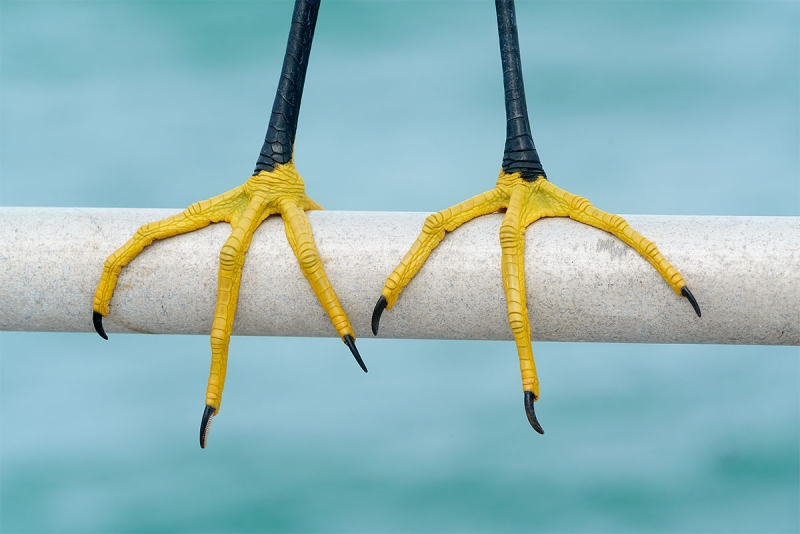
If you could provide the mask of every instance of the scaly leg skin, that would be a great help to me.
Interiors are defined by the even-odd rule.
[[[179,215],[142,226],[126,244],[108,257],[94,299],[93,316],[96,329],[102,337],[107,338],[102,326],[102,318],[108,314],[110,301],[121,269],[156,239],[163,239],[202,228],[213,222],[227,221],[232,225],[232,232],[220,252],[217,300],[211,335],[212,361],[206,396],[206,405],[201,426],[201,447],[205,445],[212,417],[219,412],[226,371],[228,350],[235,314],[242,269],[245,257],[255,230],[270,215],[279,214],[283,217],[289,241],[298,259],[301,270],[333,322],[339,336],[350,349],[357,362],[366,373],[366,368],[355,346],[355,334],[343,309],[326,276],[304,210],[323,209],[305,194],[304,184],[293,163],[275,166],[272,172],[262,171],[250,178],[245,184],[224,194],[193,205]]]
[[[243,264],[255,229],[271,214],[280,214],[284,221],[287,238],[298,260],[302,271],[332,322],[339,336],[348,347],[363,371],[367,369],[355,345],[355,333],[324,271],[305,211],[323,209],[305,194],[304,184],[293,163],[292,157],[303,88],[320,4],[320,0],[296,0],[282,69],[266,135],[253,175],[246,183],[225,194],[194,205],[181,214],[141,227],[127,243],[108,258],[94,300],[93,320],[97,332],[107,340],[101,320],[107,313],[120,270],[153,241],[199,229],[213,222],[228,221],[232,227],[231,234],[220,252],[217,300],[211,335],[212,361],[200,431],[200,446],[205,447],[212,418],[219,412],[226,373],[228,350],[234,320]]]
[[[545,433],[535,416],[534,403],[540,396],[538,379],[533,358],[527,306],[524,269],[524,229],[542,217],[566,217],[611,233],[636,250],[653,266],[677,294],[687,298],[699,317],[701,311],[680,273],[664,258],[653,242],[634,231],[622,217],[604,212],[591,205],[586,199],[567,192],[553,185],[543,175],[532,181],[524,180],[519,173],[508,174],[501,170],[495,189],[428,217],[418,238],[401,262],[388,278],[373,312],[372,329],[376,336],[383,309],[391,309],[400,294],[447,232],[480,215],[506,210],[500,230],[500,242],[502,250],[502,274],[508,309],[508,319],[516,343],[520,366],[526,413],[532,427],[541,434]]]
[[[480,215],[506,210],[500,231],[502,254],[502,274],[508,309],[508,319],[516,344],[520,365],[526,414],[531,425],[540,435],[544,432],[536,417],[534,406],[540,395],[538,378],[532,353],[524,274],[524,234],[526,227],[542,217],[567,217],[611,233],[636,250],[652,264],[676,293],[688,299],[699,317],[700,309],[681,275],[660,253],[653,243],[634,231],[621,217],[603,212],[595,208],[585,199],[571,194],[551,184],[547,179],[532,138],[525,97],[515,11],[513,0],[495,0],[505,95],[506,121],[506,142],[501,171],[495,188],[458,205],[428,217],[419,237],[386,282],[372,315],[372,332],[377,335],[382,310],[392,308],[400,294],[447,232]]]

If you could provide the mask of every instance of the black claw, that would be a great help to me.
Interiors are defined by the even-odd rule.
[[[534,407],[535,397],[533,393],[529,391],[524,391],[524,400],[525,408],[528,420],[531,425],[536,432],[543,435],[544,431],[538,421],[535,414]]]
[[[350,350],[358,364],[365,373],[369,372],[368,371],[356,347],[354,338],[350,334],[343,336],[343,340]]]
[[[686,285],[681,290],[681,294],[688,299],[698,317],[701,317],[701,312],[698,304],[695,298]]]
[[[102,323],[103,316],[99,312],[95,311],[93,313],[93,321],[94,327],[96,331],[103,339],[108,340],[108,337],[105,332]]]
[[[378,332],[381,315],[387,305],[387,299],[382,295],[378,300],[376,304],[373,312],[371,325],[373,334],[377,336]]]
[[[201,448],[205,448],[207,440],[208,434],[210,430],[212,419],[216,412],[216,410],[213,406],[206,405],[205,408],[201,423],[200,432],[200,444]]]

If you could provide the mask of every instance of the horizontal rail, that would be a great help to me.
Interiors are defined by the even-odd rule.
[[[703,318],[697,318],[686,300],[678,297],[641,256],[610,235],[565,219],[546,219],[531,225],[526,234],[526,272],[528,301],[533,340],[655,343],[800,344],[800,217],[723,217],[627,215],[632,227],[656,242],[663,254],[681,271],[702,308]],[[0,208],[0,330],[91,332],[92,297],[106,256],[127,240],[140,225],[173,214],[179,210],[134,209]],[[499,229],[502,215],[489,215],[466,224],[444,240],[381,323],[380,337],[511,340],[500,270]],[[170,334],[207,334],[210,330],[215,299],[218,253],[229,232],[228,224],[217,224],[193,233],[154,243],[122,271],[106,324],[106,331]],[[309,216],[326,271],[359,336],[368,336],[370,315],[385,280],[417,236],[426,215],[422,213],[356,212],[309,212]],[[272,216],[258,229],[245,263],[234,334],[284,336],[335,336],[335,332],[302,275],[287,243],[281,219]]]

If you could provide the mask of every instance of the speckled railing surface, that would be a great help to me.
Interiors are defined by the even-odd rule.
[[[625,215],[635,229],[649,238],[685,277],[702,310],[703,318],[697,318],[688,302],[675,294],[642,257],[608,234],[565,219],[546,219],[533,224],[526,233],[527,296],[533,340],[658,343],[800,344],[800,217],[733,217]],[[127,240],[139,225],[181,210],[1,207],[0,212],[0,330],[92,332],[92,297],[106,256]],[[380,337],[511,340],[500,272],[499,229],[502,215],[491,215],[472,221],[447,236],[393,308],[382,315]],[[219,223],[196,232],[153,244],[123,270],[105,322],[107,332],[209,334],[214,307],[218,253],[231,227]],[[413,242],[424,221],[425,213],[313,212],[308,213],[326,271],[359,337],[370,336],[370,315],[386,278]],[[244,269],[234,335],[335,336],[335,332],[302,275],[286,241],[281,219],[272,216],[256,232]]]

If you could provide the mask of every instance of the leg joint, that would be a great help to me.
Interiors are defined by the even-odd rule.
[[[189,215],[195,215],[199,214],[202,210],[201,204],[202,203],[198,202],[191,205],[186,209],[186,213]]]
[[[572,197],[569,202],[571,208],[575,210],[581,211],[585,211],[592,206],[590,202],[585,198],[576,195],[572,195]]]
[[[522,314],[514,313],[509,315],[509,324],[513,333],[516,335],[522,334],[525,332],[527,324],[526,318]]]
[[[509,247],[516,246],[519,240],[522,236],[515,224],[504,222],[501,226],[499,234],[501,246],[504,247]]]
[[[307,272],[315,271],[320,261],[318,254],[315,248],[310,245],[303,245],[298,249],[297,259],[302,269]]]
[[[444,215],[440,212],[431,214],[427,217],[424,223],[423,228],[423,233],[431,234],[441,229],[444,223],[445,219]]]
[[[220,265],[228,268],[232,268],[236,265],[237,252],[236,248],[231,245],[226,243],[221,249],[219,257],[220,261]]]

